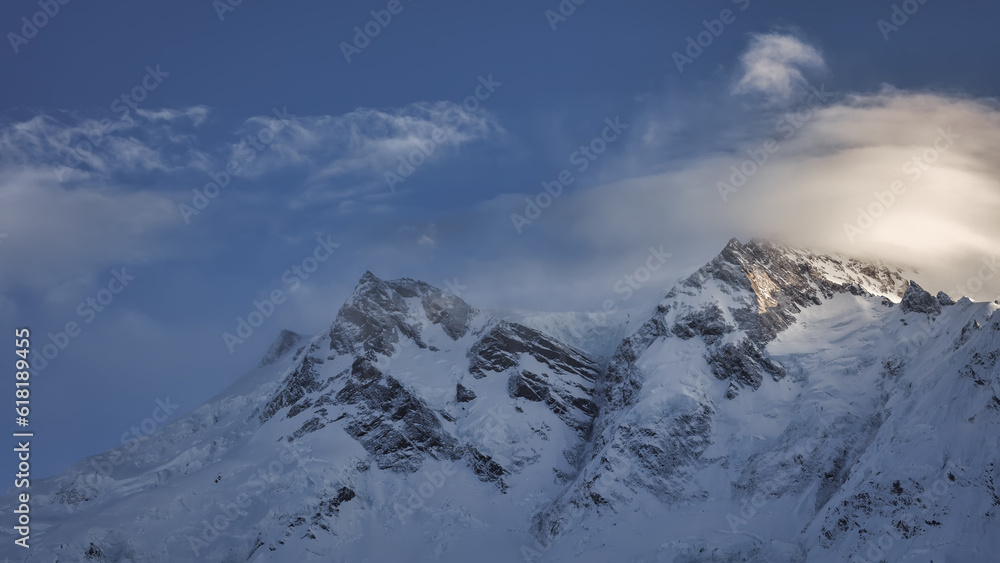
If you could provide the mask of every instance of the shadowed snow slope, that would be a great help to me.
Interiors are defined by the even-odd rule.
[[[54,478],[34,483],[31,561],[652,561],[700,562],[991,561],[1000,547],[997,439],[1000,422],[1000,322],[996,305],[930,294],[896,268],[796,250],[765,241],[731,241],[718,256],[666,294],[637,324],[576,330],[587,315],[528,313],[495,318],[436,288],[415,280],[385,281],[367,272],[328,330],[309,338],[284,330],[257,368],[209,403],[143,440],[80,462]]]

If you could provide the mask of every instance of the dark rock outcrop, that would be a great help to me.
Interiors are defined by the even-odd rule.
[[[262,366],[271,365],[305,340],[305,337],[289,330],[282,329],[278,336],[270,346],[258,365]]]
[[[589,436],[598,408],[593,398],[595,381],[599,374],[599,367],[583,354],[534,330],[515,323],[499,321],[474,344],[469,353],[470,364],[469,371],[474,378],[480,379],[508,372],[508,392],[510,397],[543,403],[564,422],[584,437]],[[530,370],[520,368],[523,355],[538,363]]]
[[[915,312],[935,315],[941,313],[941,304],[938,299],[922,288],[915,281],[910,281],[907,289],[900,304],[901,309],[904,313]]]
[[[470,402],[477,398],[475,393],[459,383],[456,387],[456,398],[457,402],[461,403]]]

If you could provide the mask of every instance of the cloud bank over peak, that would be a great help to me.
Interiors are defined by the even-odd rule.
[[[929,287],[984,300],[995,300],[1000,294],[1000,272],[971,284],[966,283],[1000,252],[1000,160],[1000,105],[995,100],[962,98],[944,94],[903,91],[887,87],[877,93],[849,95],[823,105],[775,116],[778,127],[761,129],[725,153],[689,158],[668,172],[631,179],[589,190],[564,210],[569,229],[597,246],[642,247],[650,241],[715,241],[716,246],[731,236],[776,238],[798,246],[883,261],[918,270]]]

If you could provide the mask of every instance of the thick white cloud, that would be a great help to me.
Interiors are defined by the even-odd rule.
[[[830,105],[803,110],[794,118],[802,127],[768,129],[729,154],[708,156],[678,164],[670,172],[623,181],[588,191],[552,212],[553,218],[597,248],[642,248],[654,241],[678,241],[678,246],[697,246],[704,240],[713,249],[732,236],[781,238],[794,245],[876,259],[916,269],[929,288],[991,301],[1000,294],[1000,272],[982,268],[1000,254],[1000,147],[1000,107],[995,101],[960,98],[937,94],[904,92],[888,88],[875,94],[852,96]]]
[[[803,69],[817,71],[824,70],[826,66],[823,58],[815,48],[790,35],[772,34],[753,34],[747,51],[741,56],[741,76],[732,91],[737,94],[761,94],[774,101],[786,101],[793,98],[797,92],[806,87],[807,82],[803,74]]]
[[[180,224],[173,203],[164,196],[147,191],[123,189],[104,185],[67,185],[59,183],[50,171],[38,168],[0,169],[0,230],[7,235],[0,246],[0,265],[6,273],[0,277],[0,292],[21,288],[46,295],[57,286],[86,285],[107,274],[103,269],[159,258],[163,248],[160,238],[168,228]]]

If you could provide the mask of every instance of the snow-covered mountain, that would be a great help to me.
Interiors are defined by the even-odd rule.
[[[33,484],[33,548],[9,556],[28,561],[670,561],[683,562],[996,561],[1000,547],[998,431],[1000,423],[1000,318],[997,305],[930,294],[896,268],[795,250],[768,241],[732,242],[717,257],[666,293],[647,320],[631,331],[608,326],[586,338],[572,338],[579,314],[492,316],[426,283],[364,276],[328,330],[309,338],[285,330],[253,370],[212,401],[140,442],[82,461],[54,478]]]

